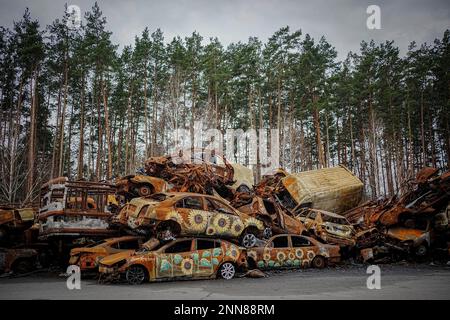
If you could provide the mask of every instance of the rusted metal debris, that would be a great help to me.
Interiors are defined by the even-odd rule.
[[[27,245],[38,253],[42,250],[53,252],[52,258],[65,254],[63,261],[68,262],[70,249],[85,246],[98,240],[128,234],[124,239],[144,241],[150,239],[137,250],[129,249],[113,252],[102,247],[73,249],[71,263],[76,263],[85,269],[96,269],[104,260],[102,275],[107,276],[128,272],[128,267],[122,268],[124,260],[128,265],[135,257],[135,251],[154,252],[184,236],[220,240],[223,248],[236,248],[241,253],[233,258],[243,266],[242,257],[255,258],[253,267],[296,267],[296,254],[306,256],[311,264],[322,267],[321,258],[314,262],[313,255],[322,256],[331,263],[351,255],[364,262],[394,260],[400,257],[422,257],[438,248],[448,256],[450,251],[449,220],[450,171],[440,175],[436,168],[424,168],[403,188],[408,191],[404,195],[360,203],[362,196],[362,182],[344,167],[331,168],[291,174],[280,168],[262,178],[258,184],[254,183],[252,170],[241,165],[228,163],[225,158],[215,156],[212,161],[181,161],[176,157],[150,157],[145,163],[145,170],[116,180],[114,184],[103,182],[71,181],[64,177],[53,179],[42,186],[39,210],[6,208],[0,208],[0,239],[13,231],[23,235],[15,245]],[[266,247],[277,238],[287,237],[292,252]],[[306,250],[295,248],[293,236],[306,238],[314,249]],[[190,265],[173,266],[172,271],[190,273],[195,262],[190,260]],[[149,264],[150,280],[158,280],[160,270]],[[105,242],[111,247],[121,242],[123,238],[113,238]],[[224,251],[223,256],[230,258],[230,252]],[[213,272],[222,271],[213,264]],[[193,248],[198,244],[194,240]]]
[[[436,168],[424,168],[419,172],[414,180],[408,182],[409,191],[400,197],[394,196],[390,198],[367,202],[344,213],[348,220],[350,220],[361,233],[370,231],[379,235],[371,237],[370,244],[384,247],[391,251],[403,252],[418,257],[424,257],[431,251],[436,249],[447,250],[449,241],[449,226],[450,210],[449,206],[450,192],[450,171],[439,175]],[[369,242],[364,245],[369,247]]]
[[[116,211],[119,205],[115,196],[116,189],[115,186],[107,183],[80,181],[70,181],[65,177],[60,177],[52,180],[42,186],[41,191],[41,198],[40,208],[36,218],[37,224],[35,227],[39,229],[39,238],[42,239],[66,237],[74,238],[86,236],[94,237],[98,236],[101,237],[114,235],[117,231],[109,229],[109,225],[108,221]]]

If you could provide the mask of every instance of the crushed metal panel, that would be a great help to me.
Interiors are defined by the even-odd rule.
[[[362,197],[363,187],[363,183],[344,166],[307,171],[289,175],[281,180],[283,185],[298,205],[310,203],[312,208],[341,213],[356,206],[360,201]]]

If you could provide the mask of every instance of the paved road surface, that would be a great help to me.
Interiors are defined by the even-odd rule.
[[[66,279],[57,275],[40,273],[18,278],[0,278],[0,299],[181,299],[450,299],[450,266],[442,266],[422,265],[381,265],[381,290],[369,290],[366,286],[366,266],[351,266],[331,268],[322,270],[311,269],[296,271],[287,271],[279,273],[272,273],[269,277],[256,279],[248,278],[234,279],[229,281],[221,280],[208,280],[150,283],[137,286],[132,286],[125,284],[99,284],[93,279],[82,280],[81,290],[68,290],[66,286]]]

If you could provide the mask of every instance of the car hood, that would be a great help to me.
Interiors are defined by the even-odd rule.
[[[76,255],[82,253],[103,253],[105,252],[104,248],[98,247],[93,247],[89,248],[85,247],[81,247],[79,248],[75,248],[70,251],[71,256],[72,255]]]
[[[111,266],[117,263],[118,262],[128,258],[136,251],[134,250],[128,250],[121,252],[106,256],[100,262],[100,264],[108,266]]]

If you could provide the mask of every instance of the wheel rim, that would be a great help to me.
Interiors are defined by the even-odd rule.
[[[141,187],[139,190],[139,192],[141,196],[145,196],[149,195],[150,191],[148,187]]]
[[[317,257],[317,258],[314,259],[314,266],[317,268],[322,268],[324,264],[323,261],[323,259]]]
[[[265,228],[264,233],[264,237],[267,239],[271,237],[272,235],[272,230],[269,228]]]
[[[420,246],[417,251],[417,255],[422,256],[424,256],[426,253],[426,248],[424,246]]]
[[[243,245],[246,247],[251,247],[255,246],[256,242],[256,236],[252,234],[246,234],[243,239]]]
[[[228,280],[233,278],[235,273],[235,269],[232,263],[226,263],[222,265],[221,270],[221,275],[224,279]]]
[[[140,284],[144,281],[145,277],[145,274],[143,269],[139,267],[130,267],[127,271],[126,278],[127,276],[127,281],[131,284],[135,285],[136,284]]]

